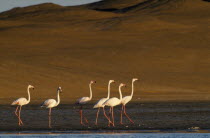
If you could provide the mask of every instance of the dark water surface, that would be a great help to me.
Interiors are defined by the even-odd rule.
[[[112,132],[106,133],[89,133],[85,132],[85,133],[80,132],[64,133],[55,133],[47,132],[39,134],[24,133],[4,134],[0,134],[0,137],[22,137],[20,138],[29,137],[68,137],[73,138],[78,137],[78,138],[82,137],[87,138],[91,137],[92,138],[97,138],[101,137],[106,138],[119,138],[117,137],[124,138],[135,138],[139,137],[144,138],[206,138],[210,137],[210,133],[174,133],[154,133],[156,132],[150,133],[128,133],[121,131],[121,133],[110,133]]]

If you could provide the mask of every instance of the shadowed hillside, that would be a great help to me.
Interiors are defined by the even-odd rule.
[[[132,0],[128,2],[127,0],[121,0],[123,1],[117,0],[113,0],[115,1],[109,0],[105,1],[104,1],[96,3],[90,4],[90,7],[93,9],[101,11],[108,11],[120,13],[131,12],[141,12],[145,10],[149,11],[150,12],[158,12],[158,10],[170,9],[171,8],[173,9],[178,7],[179,6],[178,4],[182,2],[182,3],[186,0]]]
[[[58,85],[62,85],[64,93],[62,97],[62,102],[66,102],[75,101],[76,98],[89,95],[88,83],[91,79],[98,81],[93,87],[93,100],[106,96],[108,79],[114,79],[118,82],[112,87],[112,92],[111,96],[118,96],[118,83],[123,82],[129,86],[122,95],[129,95],[131,90],[130,85],[132,77],[138,77],[140,81],[136,83],[136,90],[134,98],[135,101],[160,101],[175,100],[179,101],[192,100],[210,100],[210,46],[210,3],[202,0],[106,0],[96,3],[79,6],[69,7],[65,7],[49,3],[22,8],[16,8],[6,12],[0,13],[0,50],[1,54],[0,63],[0,76],[1,102],[9,102],[17,97],[26,96],[26,85],[31,84],[35,85],[36,89],[32,94],[32,102],[39,102],[46,98],[52,98],[56,96],[55,90]]]

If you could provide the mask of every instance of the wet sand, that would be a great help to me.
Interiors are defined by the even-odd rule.
[[[14,113],[15,108],[7,105],[1,105],[0,110],[1,110],[0,119],[1,117],[0,126],[0,131],[36,131],[40,130],[53,131],[83,130],[141,130],[194,130],[194,127],[198,127],[198,129],[209,129],[210,123],[210,112],[209,105],[210,103],[206,102],[192,103],[194,102],[180,103],[157,102],[153,103],[132,103],[127,106],[127,112],[131,117],[134,120],[135,124],[131,124],[125,117],[124,120],[124,125],[119,124],[120,111],[120,107],[115,107],[115,119],[116,127],[107,127],[107,121],[101,112],[99,116],[99,122],[98,126],[94,126],[95,116],[96,110],[92,109],[92,104],[84,106],[84,113],[89,121],[89,126],[81,126],[79,122],[79,115],[78,111],[79,107],[71,104],[67,105],[60,105],[52,110],[52,129],[48,129],[48,110],[43,108],[43,109],[36,105],[28,105],[23,107],[22,114],[22,119],[24,123],[24,127],[19,127],[17,123],[17,119]]]

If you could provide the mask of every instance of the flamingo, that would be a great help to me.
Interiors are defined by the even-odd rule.
[[[18,122],[19,126],[20,126],[24,125],[21,119],[20,115],[22,106],[28,104],[30,101],[30,93],[29,89],[32,89],[30,88],[34,89],[34,86],[30,85],[29,84],[27,88],[28,96],[28,100],[25,98],[20,98],[14,101],[13,101],[11,105],[17,105],[17,107],[15,111],[15,114],[18,118]],[[17,114],[18,111],[20,113]],[[19,111],[18,110],[19,107]]]
[[[86,123],[88,123],[88,119],[87,121],[86,117],[83,117],[83,113],[82,109],[84,104],[85,104],[90,101],[91,101],[92,97],[92,88],[91,87],[93,83],[96,83],[96,81],[90,81],[89,85],[90,91],[90,97],[84,97],[80,98],[76,101],[76,105],[77,104],[81,105],[80,109],[79,113],[80,111],[80,124],[83,125],[84,125],[83,120],[83,118],[85,119]]]
[[[108,106],[110,106],[110,115],[112,112],[112,122],[111,122],[113,126],[115,126],[114,123],[114,114],[113,110],[115,106],[120,105],[122,100],[122,94],[121,89],[123,86],[127,86],[125,84],[121,83],[119,86],[119,91],[120,99],[119,99],[115,97],[109,99],[104,103],[103,104],[103,105]],[[110,122],[109,118],[108,121]]]
[[[54,99],[49,99],[42,103],[41,106],[42,107],[50,108],[49,109],[49,119],[48,117],[49,121],[49,128],[51,128],[51,109],[54,107],[58,106],[60,102],[60,98],[59,93],[63,92],[62,91],[61,87],[58,87],[57,92],[57,101]]]
[[[123,124],[122,120],[123,112],[125,115],[131,123],[134,123],[132,119],[129,119],[131,118],[127,115],[126,111],[126,107],[125,106],[130,100],[131,102],[132,96],[133,98],[134,88],[134,82],[138,80],[137,78],[133,78],[132,81],[132,91],[130,96],[126,96],[122,98],[122,106],[121,115],[121,119],[120,124]]]
[[[93,108],[98,108],[98,110],[96,114],[96,120],[95,125],[97,125],[98,117],[100,110],[100,108],[103,108],[104,115],[108,120],[108,118],[104,109],[104,106],[106,106],[102,104],[110,98],[110,87],[111,83],[112,83],[116,82],[113,80],[109,80],[108,87],[108,96],[106,98],[102,98],[95,104]]]

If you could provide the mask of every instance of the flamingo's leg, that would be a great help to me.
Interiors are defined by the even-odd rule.
[[[49,114],[47,115],[51,116],[51,108],[49,108]]]
[[[114,107],[112,107],[112,117],[113,121],[112,124],[113,122],[113,127],[115,127],[114,122],[114,109],[113,111]]]
[[[127,115],[125,105],[124,106],[124,113],[127,118],[128,118],[130,122],[134,124],[133,120]]]
[[[20,110],[19,108],[18,120],[19,127],[20,125],[21,127],[20,118]]]
[[[24,125],[21,119],[20,122],[23,126]]]
[[[106,117],[109,122],[108,126],[111,125],[109,124],[113,122],[110,121],[110,119],[106,114],[104,107],[103,108],[104,116]]]
[[[23,126],[24,125],[21,119],[20,117],[20,122]],[[22,109],[22,106],[20,106],[20,113]]]
[[[86,123],[88,124],[89,123],[86,117],[84,115],[83,118],[84,118]]]
[[[21,119],[20,113],[21,115],[21,110],[22,106],[20,106],[18,118],[19,118],[19,126],[24,125]]]
[[[18,105],[15,111],[15,114],[18,118],[18,112],[17,114],[19,106]]]
[[[99,107],[97,112],[96,115],[96,120],[95,125],[98,125],[98,116],[100,111],[100,107]]]
[[[89,123],[87,119],[84,115],[84,113],[82,113],[82,116],[86,123],[88,124]]]
[[[83,124],[84,126],[83,119],[82,106],[81,107],[79,113],[80,111],[80,123],[82,126]]]
[[[123,124],[122,119],[123,115],[123,111],[124,107],[122,104],[121,116],[120,124]]]
[[[51,108],[49,108],[48,120],[49,122],[48,121],[49,128],[53,128],[51,126]]]
[[[109,115],[109,121],[108,125],[109,127],[112,121],[111,120],[111,110],[112,110],[110,106]]]

